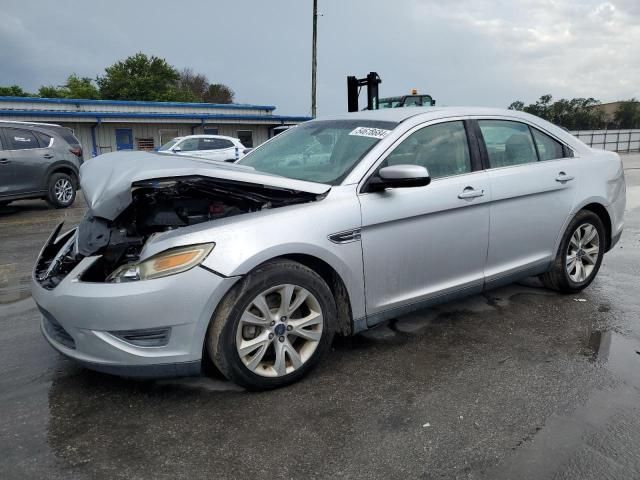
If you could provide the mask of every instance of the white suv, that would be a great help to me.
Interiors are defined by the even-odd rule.
[[[158,150],[159,153],[199,157],[204,159],[220,161],[236,161],[244,156],[246,148],[238,139],[231,137],[215,135],[189,135],[191,136],[177,137],[163,145]]]

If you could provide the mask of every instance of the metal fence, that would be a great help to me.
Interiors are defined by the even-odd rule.
[[[626,129],[622,130],[588,130],[572,131],[571,134],[575,136],[583,142],[594,148],[625,153],[640,151],[640,129]]]

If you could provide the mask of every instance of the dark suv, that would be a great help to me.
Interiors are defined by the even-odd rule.
[[[36,198],[42,198],[56,208],[65,208],[73,204],[79,184],[78,179],[79,168],[82,163],[82,147],[70,129],[58,125],[22,122],[0,121],[0,207],[14,200]]]

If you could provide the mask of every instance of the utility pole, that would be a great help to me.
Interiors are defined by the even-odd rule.
[[[316,82],[317,60],[317,0],[313,0],[313,16],[312,59],[312,66],[311,105],[311,113],[312,117],[316,118]]]

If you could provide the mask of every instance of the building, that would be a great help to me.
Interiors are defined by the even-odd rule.
[[[259,145],[274,135],[274,129],[286,125],[295,125],[311,118],[302,116],[286,116],[274,114],[275,107],[262,105],[132,101],[33,98],[29,97],[0,97],[0,120],[13,120],[55,123],[71,128],[82,144],[86,158],[117,150],[153,150],[176,136],[195,134],[217,134],[239,138],[246,147],[253,147]]]
[[[607,124],[613,123],[615,119],[615,115],[618,110],[622,105],[631,102],[628,100],[626,101],[618,101],[594,105],[590,107],[601,111],[604,113],[604,119]],[[640,104],[640,102],[635,101],[636,104]]]

